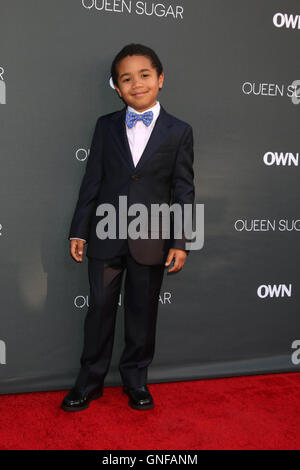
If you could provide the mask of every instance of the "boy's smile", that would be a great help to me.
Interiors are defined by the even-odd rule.
[[[141,55],[133,55],[126,57],[119,62],[117,67],[118,73],[118,83],[115,87],[120,97],[130,106],[139,112],[143,112],[155,105],[156,103],[159,90],[162,86],[164,78],[164,72],[158,77],[157,70],[153,67],[149,58]]]

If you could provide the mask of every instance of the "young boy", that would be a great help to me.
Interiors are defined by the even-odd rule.
[[[88,271],[90,287],[90,302],[84,325],[84,346],[80,361],[81,367],[74,386],[65,397],[60,407],[68,412],[86,409],[91,401],[102,396],[104,379],[109,368],[113,346],[116,315],[123,274],[126,268],[124,296],[125,328],[125,347],[120,359],[119,368],[123,384],[123,392],[129,396],[129,404],[133,409],[144,410],[153,408],[154,402],[147,385],[147,373],[154,356],[156,325],[159,296],[165,268],[174,260],[174,266],[167,271],[174,274],[183,268],[188,252],[183,231],[181,237],[162,237],[161,227],[156,232],[158,237],[140,238],[122,237],[99,238],[96,225],[104,218],[96,210],[99,205],[109,203],[119,212],[119,196],[127,196],[127,206],[137,203],[143,204],[150,210],[152,204],[178,204],[183,208],[183,204],[194,204],[193,141],[193,132],[190,125],[168,113],[157,99],[159,92],[163,85],[164,77],[162,65],[154,50],[140,44],[129,44],[118,53],[111,66],[111,76],[118,95],[126,104],[124,108],[98,118],[93,137],[89,156],[69,234],[71,256],[78,262],[82,262],[84,244],[87,243]],[[117,220],[117,235],[119,227]]]

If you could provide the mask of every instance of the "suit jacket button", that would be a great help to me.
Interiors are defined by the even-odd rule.
[[[134,174],[133,176],[132,174],[132,179],[135,180],[136,180],[140,177],[138,175]]]

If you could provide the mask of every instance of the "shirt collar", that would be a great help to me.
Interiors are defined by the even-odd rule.
[[[158,100],[155,105],[152,107],[146,110],[142,113],[136,110],[128,105],[127,108],[128,111],[135,112],[139,114],[142,114],[147,111],[147,112],[151,110],[153,113],[153,121],[151,122],[154,122],[158,116],[160,111],[160,104]]]

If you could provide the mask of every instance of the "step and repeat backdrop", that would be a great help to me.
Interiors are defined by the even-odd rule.
[[[88,259],[78,264],[70,257],[68,235],[96,121],[99,116],[121,109],[124,105],[109,82],[111,61],[120,49],[131,42],[148,45],[156,51],[164,67],[165,81],[158,99],[167,111],[192,125],[194,134],[196,204],[204,204],[204,245],[200,250],[190,252],[183,270],[174,275],[165,275],[159,300],[155,356],[148,373],[148,383],[280,372],[300,371],[300,316],[299,233],[300,71],[299,67],[300,7],[298,0],[80,0],[33,0],[8,2],[0,0],[0,136],[1,160],[0,183],[0,276],[1,288],[0,341],[0,393],[66,389],[72,386],[80,367],[79,360],[83,344],[83,326],[89,303]],[[124,347],[123,286],[119,303],[112,361],[105,385],[122,385],[117,363]]]

